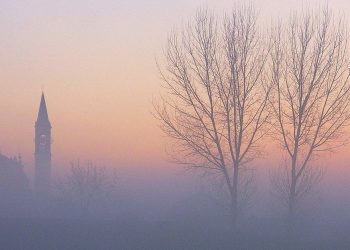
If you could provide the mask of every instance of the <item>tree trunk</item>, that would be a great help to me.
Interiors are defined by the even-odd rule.
[[[288,205],[288,226],[290,231],[293,231],[295,223],[295,218],[296,200],[296,176],[292,176],[290,191]]]
[[[238,170],[238,166],[234,166],[233,180],[233,184],[232,201],[232,211],[233,221],[235,225],[237,223],[238,213],[239,213],[238,208],[238,179],[239,181],[238,174],[239,176]]]

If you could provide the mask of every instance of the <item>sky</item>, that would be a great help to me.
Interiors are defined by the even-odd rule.
[[[176,0],[151,0],[147,1],[135,0],[66,0],[56,1],[34,0],[30,1],[14,0],[0,0],[0,88],[1,92],[0,105],[0,152],[10,156],[21,153],[24,163],[29,169],[33,169],[34,153],[34,125],[37,115],[41,92],[45,92],[49,115],[52,125],[53,143],[52,150],[54,171],[67,168],[71,160],[90,160],[109,167],[122,168],[161,168],[168,165],[165,150],[167,141],[157,126],[157,122],[152,115],[152,100],[160,91],[160,79],[156,65],[157,58],[161,58],[167,35],[172,28],[180,25],[193,15],[198,7],[205,6],[221,13],[233,7],[235,1],[206,0]],[[304,6],[322,5],[323,1],[254,0],[253,2],[265,20],[288,14],[291,9],[297,9]],[[350,2],[345,0],[331,0],[327,3],[338,12],[350,13]],[[345,153],[348,147],[336,155],[340,166],[347,160]]]

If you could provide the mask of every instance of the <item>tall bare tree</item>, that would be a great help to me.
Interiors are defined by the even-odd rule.
[[[175,161],[188,167],[218,173],[226,188],[234,222],[236,221],[239,211],[239,206],[243,191],[244,179],[243,174],[249,162],[259,155],[260,151],[258,142],[266,132],[264,126],[269,116],[267,109],[270,87],[265,86],[264,71],[268,55],[266,47],[257,27],[257,16],[253,8],[249,6],[236,8],[221,20],[207,10],[199,10],[193,19],[181,30],[173,33],[169,36],[165,56],[165,66],[160,70],[163,81],[163,88],[164,92],[160,100],[155,105],[156,115],[165,134],[173,140],[173,148],[171,154]]]
[[[334,17],[327,7],[320,11],[308,11],[300,13],[294,13],[287,24],[281,23],[274,29],[273,34],[274,47],[271,51],[271,71],[272,81],[276,91],[272,103],[273,109],[276,119],[277,139],[286,153],[287,159],[285,166],[286,174],[275,181],[287,205],[290,219],[294,220],[298,202],[312,187],[315,181],[319,179],[321,173],[315,168],[315,160],[321,152],[330,151],[344,144],[344,129],[350,119],[349,104],[350,100],[349,67],[349,58],[347,48],[347,34],[342,20]]]

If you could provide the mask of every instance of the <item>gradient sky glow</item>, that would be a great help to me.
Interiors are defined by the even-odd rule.
[[[34,124],[37,114],[42,88],[45,92],[49,114],[53,129],[53,165],[67,166],[69,161],[79,159],[96,161],[111,166],[140,166],[157,167],[165,164],[164,148],[166,141],[159,130],[151,114],[152,108],[152,97],[158,93],[160,81],[155,62],[165,44],[167,33],[175,26],[179,26],[201,6],[207,6],[221,13],[233,6],[234,1],[200,0],[187,1],[183,0],[172,1],[166,0],[133,1],[119,0],[80,0],[42,1],[2,0],[0,4],[0,87],[1,91],[0,106],[0,151],[8,155],[14,155],[21,151],[25,163],[32,168],[34,156]],[[325,2],[319,1],[255,0],[256,5],[264,17],[288,14],[291,9],[304,5],[321,4]],[[350,2],[346,0],[330,0],[328,5],[347,14],[350,10]],[[343,153],[340,161],[347,161]]]

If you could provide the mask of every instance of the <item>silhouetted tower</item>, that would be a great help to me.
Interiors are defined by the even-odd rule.
[[[35,193],[39,198],[43,198],[47,197],[50,193],[51,164],[51,125],[48,116],[44,93],[42,93],[38,115],[37,120],[35,124]]]

